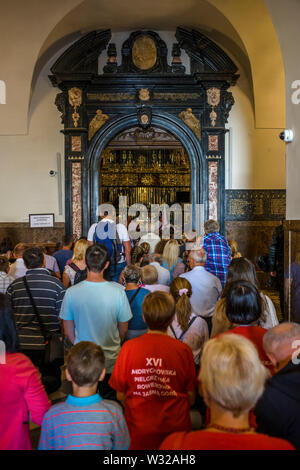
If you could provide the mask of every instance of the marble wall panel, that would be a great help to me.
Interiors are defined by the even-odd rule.
[[[82,174],[81,167],[81,162],[73,162],[72,165],[72,231],[73,235],[76,235],[79,239],[82,234],[82,199],[81,192],[82,194],[81,172]]]

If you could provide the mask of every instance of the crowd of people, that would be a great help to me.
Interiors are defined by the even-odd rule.
[[[87,235],[74,242],[73,236],[66,236],[52,257],[40,246],[28,247],[21,242],[13,248],[6,239],[0,246],[0,342],[2,354],[0,358],[0,449],[31,450],[30,420],[41,427],[38,450],[150,450],[245,449],[284,450],[300,449],[300,325],[292,322],[279,323],[273,303],[259,288],[254,265],[239,252],[237,245],[220,234],[218,222],[209,219],[204,225],[204,235],[196,240],[185,236],[182,240],[154,238],[149,234],[136,241],[131,240],[126,225],[116,224],[106,213],[98,223],[92,225]],[[62,342],[64,359],[49,354],[54,338]],[[62,388],[62,382],[68,392],[65,399],[53,405],[51,395]]]

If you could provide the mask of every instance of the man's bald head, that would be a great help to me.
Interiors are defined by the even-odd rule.
[[[263,347],[273,363],[281,363],[290,360],[293,354],[297,348],[296,341],[300,341],[300,325],[296,323],[289,323],[285,322],[287,323],[282,323],[274,327],[267,331],[263,338]],[[299,349],[299,343],[298,346]]]

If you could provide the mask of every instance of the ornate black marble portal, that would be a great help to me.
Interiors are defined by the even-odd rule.
[[[122,60],[118,65],[116,45],[110,42],[111,36],[110,30],[91,32],[65,51],[52,67],[50,79],[53,85],[61,90],[54,101],[60,113],[65,137],[65,185],[66,231],[86,235],[89,225],[97,220],[97,208],[103,194],[111,194],[109,190],[133,186],[131,196],[137,194],[133,202],[144,202],[137,200],[142,189],[149,200],[155,194],[164,194],[169,204],[179,201],[183,194],[185,201],[203,204],[205,217],[218,218],[223,232],[225,215],[224,150],[225,127],[234,99],[228,88],[236,83],[238,78],[236,66],[222,49],[198,31],[176,28],[176,42],[172,48],[172,63],[167,62],[168,51],[166,43],[154,31],[137,31],[131,34],[123,44],[121,52]],[[147,171],[154,151],[157,162],[162,154],[162,163],[169,166]],[[106,49],[107,61],[102,74],[98,74],[98,57]],[[190,62],[190,73],[187,73],[181,61],[181,50],[186,52]],[[179,163],[183,165],[176,177],[176,155],[183,156]],[[138,179],[133,176],[140,163],[145,164]],[[163,181],[167,181],[165,193],[158,193]],[[152,131],[156,137],[151,143],[147,137]],[[182,184],[177,182],[182,174]]]

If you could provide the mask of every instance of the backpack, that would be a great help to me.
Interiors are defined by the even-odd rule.
[[[77,267],[74,263],[70,263],[70,265],[69,265],[76,273],[74,279],[74,285],[86,279],[87,275],[87,268],[86,268],[82,270]]]
[[[100,244],[106,246],[109,254],[111,265],[116,265],[120,261],[122,256],[123,246],[121,242],[117,231],[116,224],[113,222],[104,221],[100,221],[97,225],[95,229],[94,238],[94,243]]]

